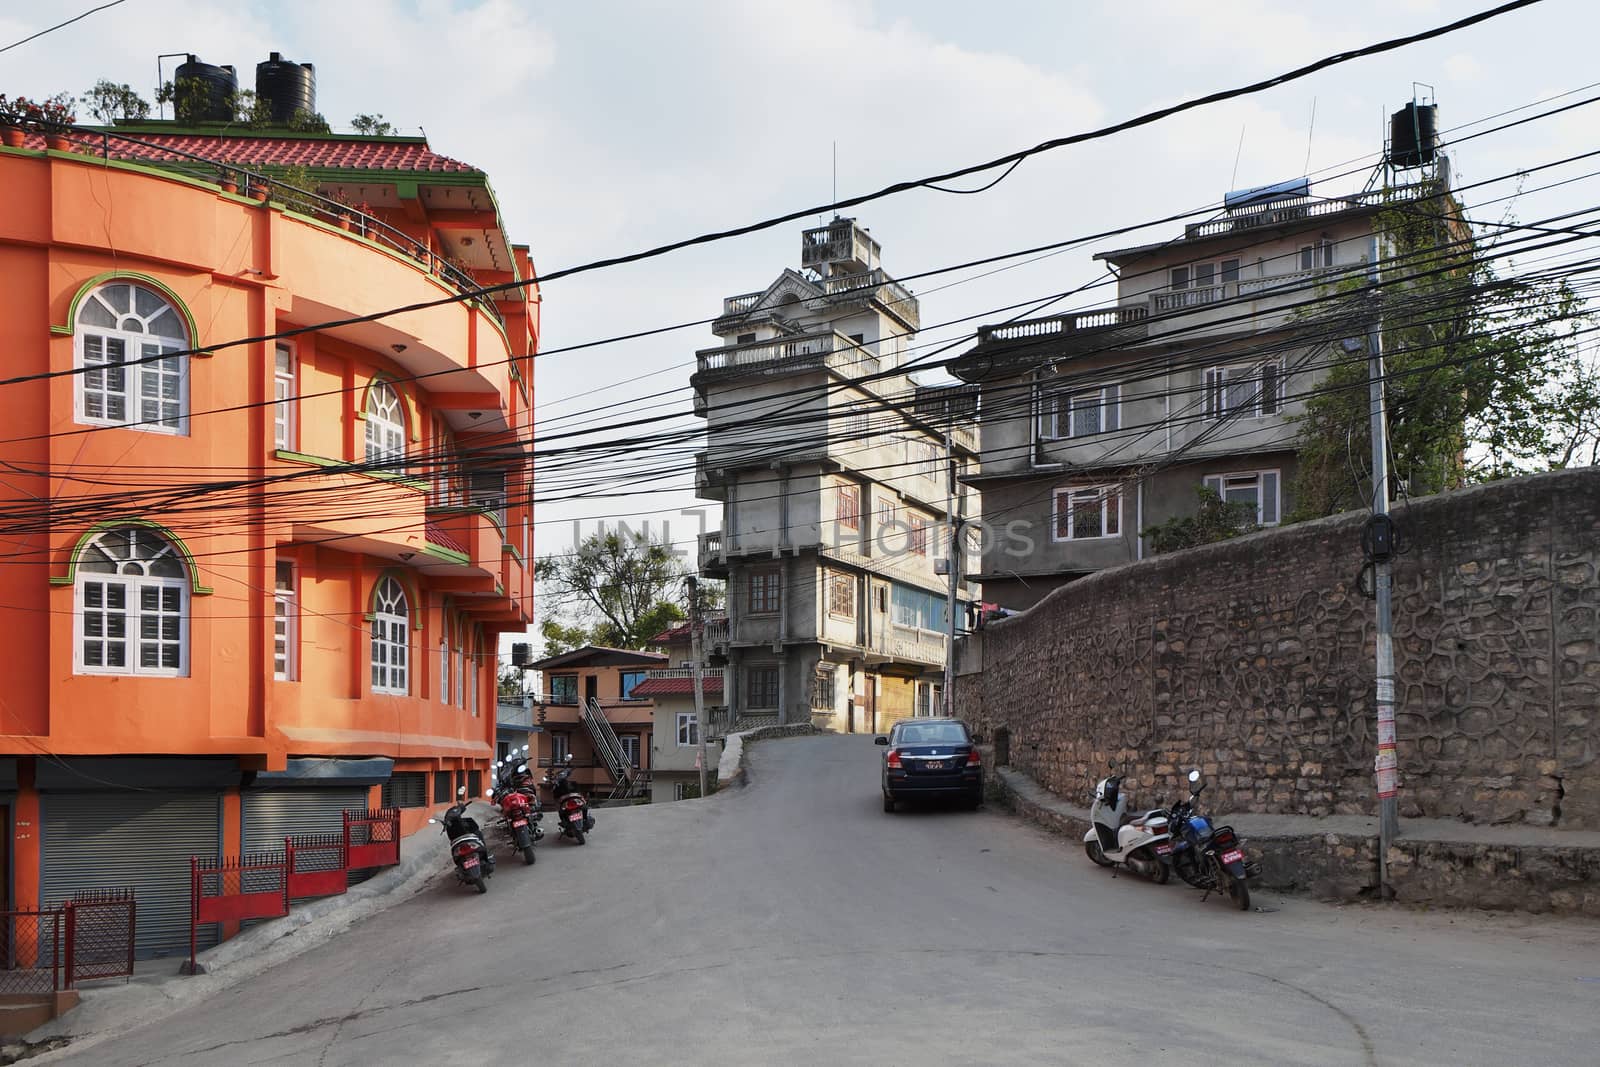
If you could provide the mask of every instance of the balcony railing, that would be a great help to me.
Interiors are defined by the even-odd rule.
[[[824,298],[807,301],[807,309],[820,310],[825,304],[847,297],[877,299],[894,315],[909,324],[913,330],[920,327],[920,311],[917,299],[903,286],[881,269],[874,269],[868,272],[825,278],[822,283],[825,294]]]
[[[421,269],[461,294],[478,295],[478,306],[504,326],[504,317],[488,295],[479,295],[483,287],[464,269],[453,264],[405,232],[357,208],[222,159],[205,156],[108,130],[74,130],[65,135],[79,150],[104,159],[130,160],[215,183],[224,174],[233,177],[243,195],[259,190],[289,210],[336,225],[357,237],[361,237],[397,252],[417,262]]]
[[[1003,341],[1038,338],[1089,330],[1095,330],[1141,324],[1149,317],[1149,307],[1144,305],[1126,305],[1116,307],[1020,321],[1006,324],[980,327],[978,331],[980,341]]]
[[[879,369],[878,357],[843,334],[830,330],[807,333],[796,336],[699,350],[696,354],[699,373],[738,370],[770,371],[816,363],[846,375],[856,376],[874,373]]]
[[[702,644],[702,649],[709,649],[728,645],[730,636],[729,622],[726,618],[709,620],[705,623]]]

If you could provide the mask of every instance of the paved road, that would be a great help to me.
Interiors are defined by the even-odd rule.
[[[1079,849],[995,811],[882,814],[876,786],[878,751],[862,736],[825,736],[761,742],[750,750],[751,785],[705,800],[602,813],[586,847],[548,840],[534,869],[504,863],[483,898],[444,884],[363,923],[318,950],[170,1018],[94,1048],[66,1062],[191,1064],[568,1063],[1076,1063],[1313,1064],[1595,1064],[1600,1056],[1600,926],[1538,919],[1435,916],[1267,897],[1264,910],[1244,915],[1177,885],[1159,887],[1092,867]]]

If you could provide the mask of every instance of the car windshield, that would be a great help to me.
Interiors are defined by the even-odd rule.
[[[899,738],[900,744],[952,744],[965,743],[968,739],[965,729],[959,723],[919,723],[902,726]]]

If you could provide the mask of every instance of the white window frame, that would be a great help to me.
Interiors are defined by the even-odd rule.
[[[1314,244],[1303,245],[1298,248],[1297,268],[1302,271],[1330,268],[1336,264],[1336,242],[1325,237]]]
[[[299,594],[300,577],[298,564],[292,560],[276,560],[274,571],[274,679],[281,681],[293,681],[299,679],[299,639],[300,627]]]
[[[1228,491],[1233,490],[1244,490],[1250,482],[1254,483],[1256,503],[1256,522],[1262,526],[1275,526],[1280,523],[1282,512],[1282,483],[1281,472],[1277,469],[1227,472],[1204,476],[1203,484],[1217,494],[1225,503],[1229,502]]]
[[[160,677],[185,677],[189,672],[190,585],[187,567],[172,544],[158,534],[141,527],[120,527],[101,532],[83,549],[74,575],[74,673],[88,675],[130,675]],[[159,635],[153,640],[159,661],[163,647],[177,646],[177,666],[143,665],[146,619],[153,620]],[[95,641],[103,651],[100,664],[90,664],[85,645]],[[177,636],[160,635],[163,619],[177,618]],[[122,664],[109,664],[111,646],[121,644]],[[97,551],[108,560],[115,570],[96,569],[102,565],[89,554]],[[151,574],[154,566],[170,570],[175,562],[180,575]],[[123,539],[131,551],[125,555],[115,552],[117,539]],[[156,602],[153,609],[145,604],[147,594],[154,593]],[[112,591],[116,589],[121,607],[112,607]]]
[[[372,618],[369,633],[370,663],[370,690],[375,694],[404,696],[410,694],[410,612],[408,599],[403,586],[392,574],[380,578],[374,590]]]
[[[860,486],[854,483],[839,483],[835,488],[835,519],[838,529],[853,532],[859,532],[861,521],[861,501],[862,495]],[[851,502],[849,507],[845,506],[847,501]]]
[[[478,656],[475,649],[468,652],[466,661],[467,667],[467,707],[471,717],[475,718],[479,715],[480,684]]]
[[[366,400],[364,440],[365,444],[364,461],[386,472],[405,475],[406,433],[404,404],[397,389],[388,380],[378,379],[370,384]]]
[[[1054,543],[1115,538],[1122,536],[1121,508],[1122,504],[1121,486],[1116,485],[1092,485],[1088,486],[1069,486],[1056,489],[1052,495],[1051,538]],[[1092,533],[1080,532],[1077,528],[1077,508],[1097,501],[1100,506],[1100,523],[1097,531]],[[1064,514],[1066,518],[1066,534],[1062,534],[1061,521]],[[1063,499],[1067,508],[1063,513]]]
[[[552,763],[557,764],[563,762],[571,753],[570,736],[565,733],[551,733]]]
[[[829,614],[841,618],[854,619],[856,615],[856,580],[854,575],[846,572],[829,572],[827,576],[827,609]],[[841,600],[843,606],[838,606]]]
[[[699,742],[697,713],[691,712],[681,712],[676,714],[676,734],[678,747],[698,747]]]
[[[1179,291],[1206,288],[1238,281],[1242,267],[1242,259],[1238,257],[1229,257],[1220,260],[1189,264],[1169,269],[1169,291]],[[1202,268],[1205,272],[1205,282],[1200,281]]]
[[[1285,376],[1281,361],[1271,360],[1256,364],[1220,365],[1206,369],[1203,381],[1203,415],[1214,420],[1234,416],[1237,408],[1239,417],[1265,418],[1282,415]],[[1249,389],[1248,399],[1235,403],[1231,393],[1240,386]]]
[[[455,688],[454,699],[454,706],[465,708],[466,704],[466,659],[462,638],[458,629],[453,648],[453,673]]]
[[[274,349],[274,444],[277,449],[292,451],[297,450],[297,377],[298,367],[297,354],[292,343],[287,341],[276,341]]]
[[[74,382],[74,419],[79,424],[122,427],[179,436],[188,435],[189,397],[189,360],[186,355],[129,365],[129,360],[139,360],[165,352],[183,352],[191,346],[180,310],[155,289],[125,281],[112,281],[93,289],[78,306],[74,332],[74,367],[79,371]],[[119,312],[105,295],[115,288],[128,290],[129,311]],[[137,311],[140,292],[154,298],[160,305],[144,314]],[[123,358],[112,362],[107,353],[112,342],[120,346]],[[117,417],[104,413],[118,399],[122,404],[122,415]],[[102,414],[90,414],[93,398],[101,400]],[[162,404],[172,405],[172,414],[166,417],[158,410]],[[91,340],[102,355],[96,359],[90,359]],[[92,321],[102,317],[115,318],[115,326]],[[159,406],[153,414],[147,410],[149,402]],[[168,329],[162,320],[178,324]],[[111,381],[121,381],[121,387],[112,387]]]
[[[640,760],[643,747],[641,734],[620,734],[618,738],[621,749],[630,766],[637,769],[641,766]]]
[[[440,704],[448,705],[450,694],[450,656],[448,639],[441,637],[439,644],[439,665],[438,698]]]
[[[1067,419],[1067,439],[1090,437],[1120,430],[1120,384],[1110,384],[1097,389],[1065,394]],[[1096,413],[1095,428],[1079,432],[1077,415],[1080,411]],[[1058,409],[1056,429],[1060,430]]]

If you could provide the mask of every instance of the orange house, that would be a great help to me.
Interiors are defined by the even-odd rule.
[[[596,801],[646,795],[651,773],[651,750],[655,706],[651,700],[634,696],[633,689],[644,682],[648,671],[667,665],[667,655],[599,646],[587,646],[537,661],[529,666],[542,672],[545,692],[533,697],[533,707],[542,728],[537,737],[539,765],[546,768],[562,764],[570,754],[574,770],[570,780]]]
[[[338,830],[342,809],[396,804],[410,833],[461,784],[478,791],[493,748],[498,637],[532,618],[532,362],[540,328],[535,284],[465,298],[479,287],[533,277],[527,250],[508,244],[486,175],[411,138],[204,132],[155,123],[85,134],[73,151],[47,151],[39,137],[0,152],[0,378],[0,629],[8,635],[0,703],[0,825],[6,827],[0,905],[25,909],[95,887],[133,885],[138,893],[138,952],[147,956],[188,949],[188,856],[280,848],[288,832]],[[323,196],[269,182],[260,167],[305,166]]]

